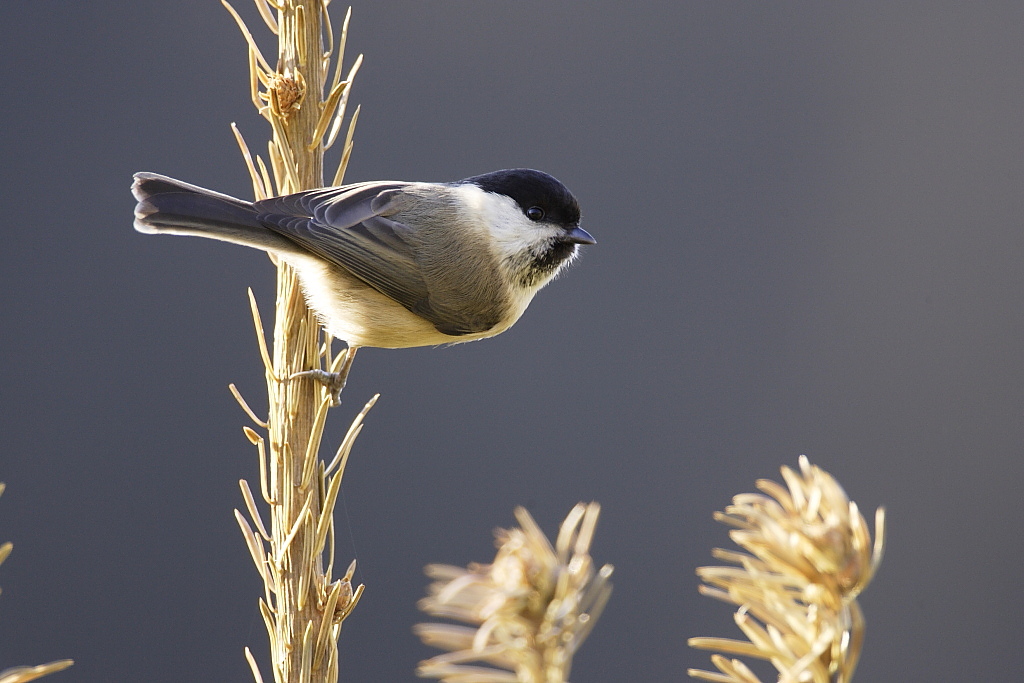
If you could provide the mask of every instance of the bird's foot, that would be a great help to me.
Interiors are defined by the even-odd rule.
[[[292,374],[289,379],[304,378],[309,378],[320,383],[329,391],[332,408],[341,404],[341,392],[345,387],[357,347],[349,347],[343,364],[338,372],[329,372],[321,369],[317,369],[299,372]]]

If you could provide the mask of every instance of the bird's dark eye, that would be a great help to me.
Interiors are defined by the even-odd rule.
[[[525,215],[532,221],[540,221],[545,217],[545,213],[543,209],[537,206],[533,206],[526,210]]]

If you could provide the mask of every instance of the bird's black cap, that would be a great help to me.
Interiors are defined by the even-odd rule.
[[[513,199],[525,214],[531,207],[540,207],[544,212],[544,221],[568,228],[577,225],[580,219],[580,207],[574,195],[559,181],[547,173],[530,169],[507,169],[468,178],[458,182],[465,184],[473,184],[485,191],[504,195]]]

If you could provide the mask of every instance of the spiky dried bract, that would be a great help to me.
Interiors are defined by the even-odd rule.
[[[335,397],[323,385],[308,378],[310,370],[327,372],[350,365],[355,349],[333,353],[330,341],[305,303],[293,269],[279,262],[272,352],[268,347],[255,298],[250,298],[269,395],[268,419],[259,419],[234,387],[235,398],[258,427],[268,430],[266,438],[246,427],[246,436],[257,448],[260,466],[260,493],[269,510],[269,525],[265,524],[248,483],[241,481],[243,498],[250,522],[238,510],[235,515],[265,588],[259,605],[270,637],[273,680],[279,683],[332,683],[338,679],[337,641],[343,621],[357,604],[363,587],[351,585],[354,562],[343,578],[333,581],[334,549],[333,513],[348,455],[374,397],[357,417],[330,467],[318,456],[327,412]],[[325,0],[254,0],[261,18],[279,39],[275,67],[263,54],[241,16],[224,0],[247,42],[251,97],[260,114],[269,122],[274,137],[268,142],[269,166],[258,154],[254,157],[239,130],[232,126],[258,198],[323,187],[323,156],[328,128],[339,127],[351,84],[361,59],[356,60],[345,83],[339,82],[348,23],[347,17],[336,49]],[[246,654],[257,682],[264,680],[250,654]],[[347,156],[334,177],[342,178]],[[333,62],[336,77],[329,78]]]
[[[15,667],[0,671],[0,683],[25,683],[72,666],[73,660],[68,659],[55,661],[44,665]]]
[[[0,683],[24,683],[67,668],[73,665],[73,660],[66,659],[35,666],[21,666],[9,668],[0,672]],[[13,546],[10,542],[0,543],[0,565],[4,562],[11,553]],[[0,496],[5,491],[5,484],[0,481]]]
[[[785,466],[780,469],[786,486],[765,479],[756,483],[762,493],[738,494],[724,513],[716,513],[717,520],[736,528],[729,535],[747,553],[715,549],[714,557],[739,566],[698,568],[697,572],[706,585],[701,586],[702,593],[739,606],[734,619],[749,641],[715,638],[692,638],[691,647],[768,660],[779,670],[778,682],[850,683],[858,660],[864,636],[864,619],[856,598],[872,579],[881,561],[884,541],[884,509],[876,510],[874,543],[864,518],[833,477],[801,456],[798,473]],[[711,658],[718,672],[689,670],[692,677],[723,683],[760,683],[760,679],[739,660],[716,654]]]
[[[415,631],[426,644],[450,651],[420,663],[418,674],[423,677],[438,678],[448,683],[557,683],[568,679],[572,658],[594,626],[611,593],[611,564],[596,570],[589,551],[599,513],[598,503],[576,505],[562,524],[554,548],[524,507],[514,510],[520,528],[496,530],[497,555],[491,564],[470,564],[466,569],[448,565],[429,565],[425,572],[434,580],[418,607],[430,615],[463,622],[471,626],[432,623],[416,625]],[[473,662],[491,666],[468,665]]]

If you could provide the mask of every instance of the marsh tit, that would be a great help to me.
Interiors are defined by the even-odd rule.
[[[310,308],[316,312],[328,332],[352,346],[397,348],[459,343],[497,335],[514,325],[536,293],[576,257],[579,245],[596,242],[580,225],[578,201],[562,183],[546,173],[525,169],[496,171],[447,184],[384,181],[323,188],[251,203],[152,173],[136,173],[132,189],[137,201],[134,226],[139,232],[202,236],[268,251],[295,269]]]

